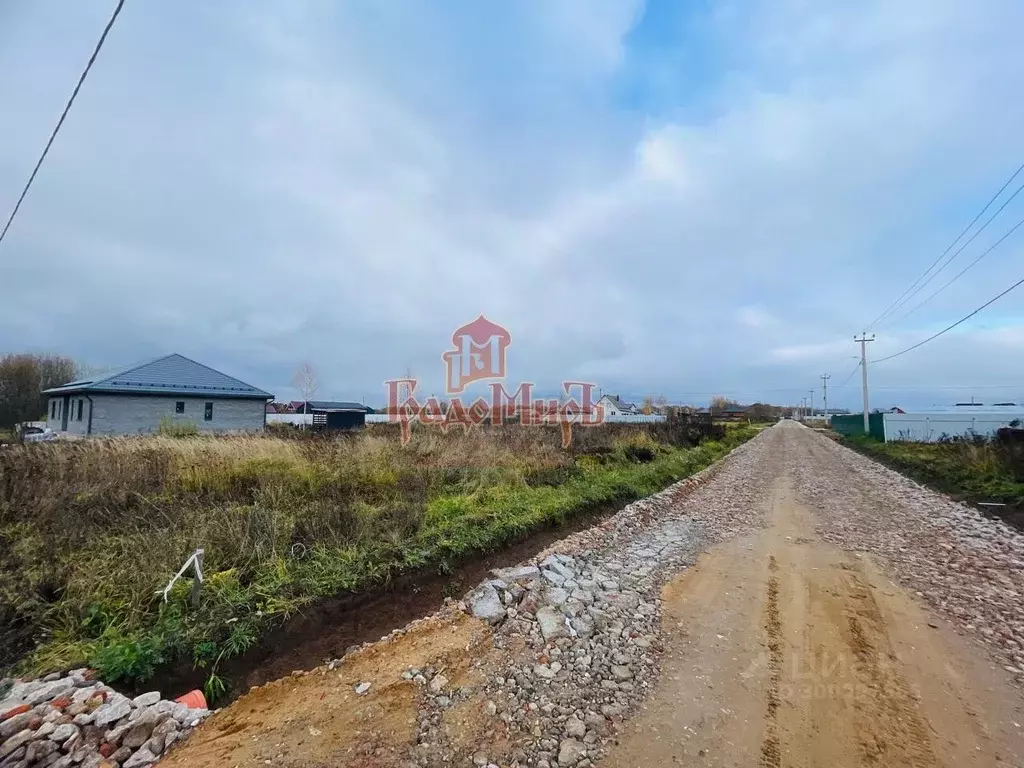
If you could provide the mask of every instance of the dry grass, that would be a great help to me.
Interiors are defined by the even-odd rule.
[[[400,446],[396,431],[383,426],[353,436],[330,439],[292,439],[273,436],[125,438],[27,445],[0,451],[0,665],[12,663],[29,651],[26,663],[36,671],[87,662],[100,667],[108,678],[143,678],[182,656],[213,669],[220,658],[245,651],[271,621],[279,621],[312,599],[381,582],[411,568],[442,568],[472,552],[493,548],[584,508],[644,495],[711,462],[728,448],[719,442],[689,449],[693,434],[619,425],[580,432],[570,452],[561,449],[558,430],[515,428],[443,434],[435,430],[417,430],[409,446]],[[154,597],[197,546],[205,549],[207,580],[198,612],[187,605],[188,582],[178,584],[166,605]],[[727,445],[741,442],[750,434],[734,429]]]

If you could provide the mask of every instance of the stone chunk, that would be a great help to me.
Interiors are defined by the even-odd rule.
[[[568,593],[563,589],[559,587],[550,587],[544,591],[544,599],[551,605],[557,607],[562,605],[568,600]]]
[[[25,711],[13,716],[9,719],[0,723],[0,740],[5,739],[27,728],[36,715],[31,711]]]
[[[431,692],[437,694],[441,692],[449,682],[447,678],[444,675],[438,674],[430,681],[429,688]]]
[[[566,736],[570,738],[582,739],[586,734],[586,727],[585,723],[576,717],[574,716],[569,718],[566,724]]]
[[[71,722],[56,726],[54,731],[50,733],[49,738],[53,741],[62,744],[74,735],[79,733],[79,728]]]
[[[59,748],[57,744],[47,739],[36,740],[29,744],[26,751],[25,759],[27,763],[35,763],[43,761],[50,755],[58,751]]]
[[[483,584],[470,594],[468,601],[472,615],[493,624],[500,622],[506,615],[506,610],[495,587],[490,584]]]
[[[157,756],[145,748],[142,748],[124,762],[121,768],[143,768],[151,765],[156,762]]]
[[[150,737],[141,748],[149,751],[155,755],[159,755],[164,751],[165,741],[164,737],[158,736]]]
[[[24,729],[5,741],[0,747],[0,759],[5,758],[20,747],[27,744],[34,738],[34,731],[28,729]]]
[[[493,569],[491,572],[495,577],[509,583],[532,580],[540,576],[540,569],[534,565],[527,565],[505,568]]]
[[[563,740],[559,746],[558,761],[558,766],[574,766],[582,760],[587,757],[586,747],[574,738],[568,738]]]
[[[625,681],[633,678],[633,672],[628,666],[620,665],[613,665],[611,668],[611,672],[614,679],[618,681]]]
[[[133,707],[142,708],[154,705],[159,701],[161,697],[160,692],[156,691],[152,691],[139,695],[132,700]]]
[[[562,614],[549,606],[545,606],[537,610],[536,616],[544,639],[548,641],[559,638],[569,637],[569,632]]]
[[[559,574],[565,579],[571,579],[576,576],[575,572],[567,566],[553,554],[540,563],[542,568]]]
[[[115,694],[109,701],[98,708],[94,713],[92,721],[97,727],[102,727],[114,722],[129,714],[132,709],[130,700],[125,697]]]
[[[152,734],[153,737],[159,736],[165,738],[172,733],[178,732],[179,726],[176,720],[169,718],[160,723],[154,727]]]
[[[567,579],[561,574],[551,570],[546,569],[542,571],[542,577],[556,587],[561,587]]]
[[[605,603],[609,608],[617,608],[631,611],[636,610],[640,603],[640,596],[636,592],[630,591],[624,591],[620,592],[610,592],[604,593],[601,597],[601,602]]]

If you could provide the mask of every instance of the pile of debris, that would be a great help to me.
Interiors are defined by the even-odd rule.
[[[177,741],[183,739],[211,713],[206,709],[194,709],[182,702],[162,700],[159,692],[150,692],[131,699],[96,680],[91,669],[78,669],[65,674],[55,673],[34,681],[0,681],[0,768],[70,768],[145,768],[152,765]]]

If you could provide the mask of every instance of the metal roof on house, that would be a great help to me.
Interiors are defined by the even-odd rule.
[[[179,354],[171,354],[111,373],[101,374],[95,378],[75,381],[43,391],[48,395],[57,395],[84,392],[134,394],[167,394],[262,399],[272,399],[273,395],[183,356]]]
[[[604,397],[610,400],[614,406],[620,409],[625,410],[635,409],[636,408],[635,404],[624,401],[617,395],[604,395]]]

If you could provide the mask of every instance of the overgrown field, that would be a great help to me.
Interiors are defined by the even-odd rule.
[[[716,440],[695,445],[699,436],[686,426],[662,425],[611,425],[577,431],[570,451],[562,450],[558,431],[513,427],[462,434],[419,429],[405,448],[388,424],[354,436],[320,440],[273,437],[147,437],[28,445],[0,451],[0,667],[18,663],[23,671],[39,672],[89,663],[107,680],[140,680],[184,659],[210,671],[208,693],[218,694],[217,664],[250,648],[268,628],[317,598],[372,587],[405,572],[427,568],[444,570],[465,556],[493,549],[585,509],[645,496],[710,464],[756,432],[748,428],[719,430]],[[188,600],[191,578],[179,580],[166,603],[157,594],[198,546],[206,550],[200,608],[193,610]]]
[[[918,481],[969,503],[992,502],[1007,505],[1003,507],[987,507],[986,511],[1005,518],[1017,527],[1024,528],[1024,446],[979,438],[951,440],[929,443],[894,441],[885,443],[861,436],[842,438],[845,444]]]

